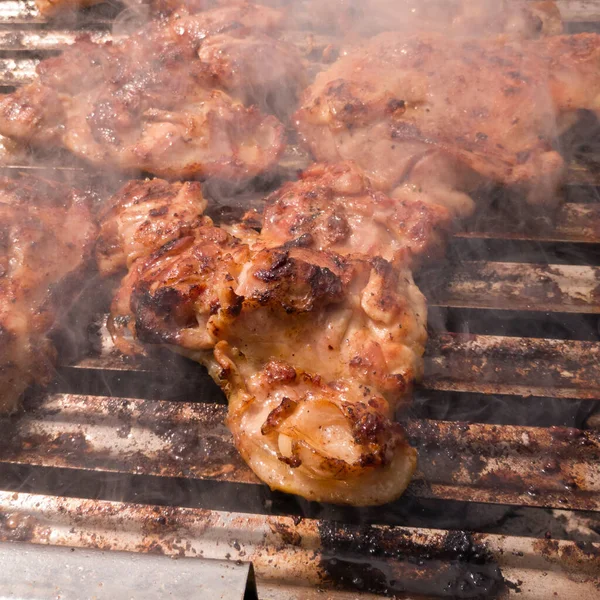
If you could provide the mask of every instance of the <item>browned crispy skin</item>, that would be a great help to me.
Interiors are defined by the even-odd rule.
[[[422,34],[409,37],[396,33],[386,33],[374,38],[318,75],[314,84],[307,89],[296,117],[297,125],[315,157],[324,161],[353,160],[366,171],[377,188],[387,190],[402,186],[395,194],[404,195],[415,190],[423,192],[435,203],[446,206],[454,215],[463,216],[472,212],[473,204],[468,195],[484,180],[518,188],[533,204],[553,203],[563,170],[563,160],[554,147],[561,120],[577,109],[600,110],[600,36],[593,34],[551,37],[533,41],[511,42],[504,38],[481,40],[452,39],[434,34]]]
[[[261,241],[270,245],[291,243],[321,250],[329,249],[343,255],[355,254],[379,257],[408,264],[413,260],[431,260],[443,252],[446,235],[451,226],[450,212],[443,206],[424,201],[423,194],[413,193],[402,198],[392,198],[374,189],[369,180],[353,162],[332,164],[317,164],[303,172],[298,181],[287,183],[268,197],[262,219]]]
[[[377,255],[381,246],[328,245],[318,234],[309,242],[304,232],[297,238],[273,221],[262,235],[232,227],[237,236],[213,225],[206,216],[198,226],[141,258],[138,246],[127,246],[119,236],[112,236],[115,248],[121,242],[122,253],[136,252],[137,260],[120,259],[120,263],[131,265],[115,298],[110,319],[117,346],[129,353],[141,350],[139,344],[165,344],[206,365],[229,397],[229,423],[237,448],[256,474],[273,488],[296,493],[315,500],[362,505],[388,502],[403,492],[414,468],[415,454],[406,442],[401,429],[393,420],[395,406],[407,399],[414,379],[420,375],[425,338],[426,305],[408,270]],[[352,164],[337,167],[316,167],[297,184],[300,190],[328,190],[338,207],[346,199],[372,201],[369,185]],[[115,231],[131,211],[138,230],[144,203],[132,204],[127,187],[114,201],[102,224],[103,230]],[[139,198],[150,182],[129,184]],[[335,177],[348,180],[335,190]],[[268,205],[275,206],[279,200],[272,196]],[[171,196],[181,195],[174,187]]]
[[[171,184],[163,180],[155,179],[142,181],[133,180],[127,183],[104,207],[99,216],[101,226],[96,247],[96,258],[100,272],[106,277],[129,268],[134,261],[141,257],[147,256],[166,243],[188,235],[204,222],[203,212],[206,206],[199,182],[175,183]]]
[[[68,307],[71,298],[59,295],[68,279],[71,284],[81,272],[92,246],[95,230],[85,197],[65,186],[52,182],[23,177],[17,180],[0,178],[0,412],[12,412],[17,408],[20,395],[33,382],[46,383],[52,371],[54,348],[47,336],[54,324],[57,309]]]
[[[267,35],[281,22],[281,14],[269,8],[244,4],[220,8],[193,16],[181,13],[149,25],[142,31],[116,43],[96,44],[88,40],[78,41],[61,55],[40,62],[37,80],[0,100],[0,133],[36,145],[65,147],[78,156],[97,165],[152,172],[167,177],[218,177],[236,179],[252,177],[268,169],[275,163],[283,148],[283,127],[276,117],[265,115],[261,110],[281,111],[292,108],[298,87],[303,84],[303,67],[294,48]]]

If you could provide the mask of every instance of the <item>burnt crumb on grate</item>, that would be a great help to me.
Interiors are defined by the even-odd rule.
[[[0,513],[0,537],[3,541],[20,542],[27,542],[32,541],[37,523],[36,519],[30,515],[15,512],[13,513]]]
[[[381,529],[368,526],[354,527],[328,522],[319,522],[319,531],[322,547],[320,566],[323,576],[323,584],[342,589],[351,589],[387,595],[411,593],[457,598],[496,598],[506,590],[507,586],[499,567],[486,547],[475,542],[471,535],[463,531],[447,532],[428,544],[420,541],[418,535],[402,528]]]

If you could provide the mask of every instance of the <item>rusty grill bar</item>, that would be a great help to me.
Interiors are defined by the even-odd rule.
[[[221,395],[202,368],[172,356],[127,361],[115,353],[103,330],[96,352],[71,360],[63,357],[51,390],[32,392],[23,414],[0,423],[0,496],[0,541],[153,553],[253,563],[261,598],[340,599],[406,595],[412,598],[594,598],[600,596],[600,347],[600,157],[589,151],[569,164],[566,200],[552,220],[539,219],[523,229],[504,219],[479,219],[455,235],[454,254],[460,258],[444,266],[444,277],[429,272],[423,279],[432,313],[425,378],[416,391],[422,407],[442,400],[450,407],[447,416],[433,417],[417,407],[405,424],[411,443],[419,449],[419,471],[390,518],[382,510],[359,512],[313,507],[269,493],[238,456],[224,422],[226,408]],[[121,8],[116,4],[93,7],[64,22],[46,23],[30,0],[1,0],[0,5],[0,87],[8,89],[30,81],[39,60],[85,33],[97,42],[110,39],[113,20]],[[453,531],[445,526],[444,511],[473,506],[484,511],[525,510],[580,523],[584,514],[593,525],[586,535],[566,529],[561,539]],[[499,420],[464,421],[452,407],[454,400],[474,408],[499,402],[532,415],[526,424],[510,424],[506,409]],[[558,3],[572,31],[600,29],[600,4],[568,0]],[[416,513],[401,512],[414,505],[438,510],[442,525],[429,528],[396,526],[398,518],[410,521]],[[59,171],[84,174],[84,168],[59,156],[54,163]],[[25,160],[1,166],[8,173],[42,168]],[[301,152],[282,163],[282,171],[293,169],[307,158]],[[533,248],[546,259],[525,261],[514,257]],[[568,411],[585,413],[575,419],[578,428],[563,426]],[[564,334],[555,336],[548,324],[565,321]],[[306,45],[326,45],[327,40],[310,39]],[[302,518],[306,512],[323,518]]]

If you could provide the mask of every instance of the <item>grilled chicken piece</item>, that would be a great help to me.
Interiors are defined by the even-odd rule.
[[[259,477],[275,489],[301,495],[311,500],[356,505],[382,504],[398,497],[405,489],[415,467],[415,452],[406,442],[401,428],[393,421],[395,407],[409,396],[413,379],[420,375],[425,334],[426,304],[407,271],[396,270],[385,259],[350,260],[333,253],[282,247],[257,253],[241,273],[234,293],[244,298],[238,316],[235,311],[219,312],[214,321],[219,338],[209,370],[230,398],[228,422],[240,453]]]
[[[77,42],[58,57],[50,58],[39,64],[37,80],[0,100],[0,133],[36,145],[63,146],[91,163],[128,170],[143,170],[169,177],[215,176],[233,179],[252,177],[268,169],[275,163],[283,148],[283,125],[273,116],[265,116],[259,108],[277,110],[289,104],[303,80],[302,64],[294,48],[267,35],[281,19],[280,13],[269,8],[246,5],[220,8],[191,17],[183,13],[156,23],[122,41],[100,45],[87,40]]]
[[[109,276],[129,268],[136,259],[147,256],[168,242],[188,235],[203,223],[205,219],[202,215],[206,207],[206,202],[203,197],[200,184],[196,182],[177,183],[171,184],[163,180],[155,179],[143,181],[130,181],[107,203],[99,215],[101,226],[96,248],[96,257],[100,273]]]
[[[398,190],[392,195],[411,199],[417,192],[434,204],[445,206],[455,217],[471,214],[474,204],[469,196],[484,180],[518,188],[532,204],[552,204],[563,170],[563,160],[554,148],[561,117],[568,116],[578,109],[600,110],[600,36],[593,34],[558,36],[527,42],[509,42],[504,38],[485,40],[453,40],[433,33],[406,37],[393,32],[376,37],[317,76],[315,83],[305,91],[301,109],[296,114],[297,126],[315,157],[323,161],[354,160],[368,175],[379,190]]]
[[[101,226],[95,249],[96,259],[100,273],[107,277],[131,270],[114,299],[112,310],[113,318],[109,319],[108,327],[116,342],[117,347],[124,353],[136,353],[144,351],[133,339],[134,323],[128,319],[131,290],[128,281],[136,281],[137,271],[151,254],[172,242],[198,234],[202,227],[207,226],[212,232],[212,221],[202,214],[207,205],[202,193],[201,185],[197,182],[173,183],[158,179],[140,181],[132,180],[122,187],[106,204],[98,216]]]
[[[414,468],[416,457],[393,418],[396,406],[408,398],[413,380],[420,375],[426,334],[426,302],[414,283],[410,271],[377,255],[375,246],[338,246],[335,252],[302,233],[298,238],[273,224],[271,231],[256,235],[237,227],[239,238],[205,219],[196,229],[170,241],[151,254],[140,258],[138,247],[127,247],[120,236],[113,236],[115,246],[122,244],[120,264],[131,265],[114,300],[111,319],[116,345],[127,352],[137,352],[139,343],[166,345],[206,365],[229,398],[228,422],[237,448],[256,474],[273,488],[297,494],[315,500],[359,505],[384,503],[402,494]],[[297,185],[308,192],[309,186],[333,189],[336,175],[345,176],[347,198],[368,194],[368,184],[351,164],[338,167],[316,169]],[[108,211],[102,230],[115,230],[114,219],[127,223],[129,210],[138,224],[142,203],[116,201],[121,211]],[[139,257],[133,262],[126,257],[131,252]],[[139,191],[147,182],[133,186]]]
[[[452,224],[449,211],[443,206],[426,201],[416,192],[404,198],[393,198],[373,189],[369,180],[353,162],[330,164],[316,164],[302,173],[299,181],[287,183],[268,197],[262,219],[261,243],[273,246],[292,242],[323,250],[330,250],[343,255],[358,255],[378,256],[389,261],[399,261],[407,265],[416,258],[429,260],[440,255],[444,248],[446,236]]]
[[[0,180],[0,413],[14,412],[24,390],[32,383],[46,383],[51,375],[55,351],[48,335],[54,324],[58,309],[68,306],[68,288],[77,280],[90,253],[95,230],[85,197],[65,186],[52,182],[23,177],[17,180],[4,178]]]

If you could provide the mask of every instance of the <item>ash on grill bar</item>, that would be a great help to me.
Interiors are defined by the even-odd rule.
[[[224,598],[368,600],[379,598],[600,599],[600,43],[600,3],[579,1],[369,0],[364,2],[266,1],[253,5],[230,1],[171,0],[107,3],[90,0],[1,0],[0,5],[0,377],[0,406],[12,407],[27,384],[20,409],[0,421],[0,597],[41,598]],[[64,233],[76,216],[81,224],[72,244]]]

